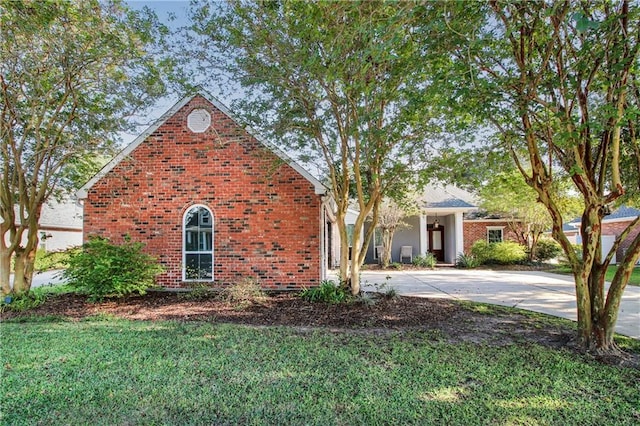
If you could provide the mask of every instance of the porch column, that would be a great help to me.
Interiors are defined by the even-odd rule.
[[[421,256],[425,256],[428,250],[427,235],[427,218],[426,214],[422,213],[419,218],[419,252]]]
[[[464,246],[463,223],[463,212],[456,212],[455,215],[454,226],[455,224],[455,243],[454,264],[455,260],[459,254],[464,252]]]

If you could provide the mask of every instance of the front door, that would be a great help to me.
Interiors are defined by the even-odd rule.
[[[437,260],[437,261],[444,262],[444,229],[441,225],[437,228],[430,227],[428,230],[429,252],[433,253]]]

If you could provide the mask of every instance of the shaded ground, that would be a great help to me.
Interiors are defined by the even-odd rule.
[[[375,333],[424,331],[434,339],[453,343],[466,342],[497,346],[528,342],[555,348],[564,348],[574,351],[579,350],[574,340],[575,329],[570,322],[548,317],[491,306],[478,305],[443,299],[431,299],[399,296],[390,298],[375,294],[363,301],[337,305],[307,302],[293,293],[273,294],[260,301],[231,303],[209,294],[182,293],[153,291],[146,295],[94,303],[88,302],[84,296],[69,294],[51,296],[43,305],[25,312],[2,312],[1,320],[39,316],[55,316],[76,320],[99,315],[104,315],[133,320],[159,320],[202,321],[243,324],[254,326],[288,326],[303,331],[322,328],[340,332]],[[634,354],[624,359],[615,358],[601,359],[601,361],[636,367],[640,366],[640,354]]]

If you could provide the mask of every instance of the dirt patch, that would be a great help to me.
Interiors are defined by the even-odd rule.
[[[230,303],[211,295],[195,295],[187,293],[152,291],[146,295],[94,303],[88,302],[84,296],[69,294],[51,296],[43,305],[26,312],[5,312],[0,315],[1,320],[15,318],[37,316],[54,316],[77,320],[98,315],[108,315],[131,320],[152,320],[203,321],[219,323],[232,323],[256,326],[286,326],[304,330],[321,328],[341,332],[382,334],[389,333],[423,331],[434,339],[455,343],[467,342],[495,346],[534,343],[549,347],[580,351],[575,341],[575,328],[555,321],[542,322],[527,315],[496,307],[488,310],[474,309],[472,305],[444,299],[432,299],[400,296],[389,298],[376,294],[357,302],[339,305],[307,302],[293,293],[279,293],[271,295],[260,301],[247,304]],[[640,364],[640,355],[634,354],[627,359],[605,359],[609,363],[615,363],[638,368]]]

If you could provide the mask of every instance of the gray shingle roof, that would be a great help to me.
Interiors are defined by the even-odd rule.
[[[640,215],[640,210],[623,205],[614,211],[609,215],[604,217],[603,220],[609,220],[627,218],[634,218]]]
[[[83,224],[83,207],[74,199],[67,199],[59,203],[53,199],[43,206],[40,222],[40,227],[58,227],[82,230]]]
[[[603,222],[615,220],[626,219],[633,219],[640,216],[640,210],[635,208],[622,205],[610,214],[603,217]],[[581,222],[581,217],[577,217],[563,225],[563,230],[568,231],[566,230],[572,231],[578,229]]]
[[[424,192],[425,208],[473,208],[477,207],[475,197],[469,192],[457,187],[449,185],[444,185],[436,184],[427,187]]]

